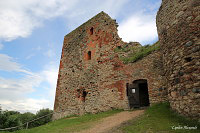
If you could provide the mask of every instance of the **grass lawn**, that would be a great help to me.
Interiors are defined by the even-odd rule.
[[[96,114],[88,114],[81,116],[77,117],[65,118],[51,122],[45,125],[38,127],[26,130],[20,130],[13,133],[67,133],[65,132],[69,133],[84,130],[82,129],[86,129],[90,127],[94,124],[99,120],[102,118],[110,116],[117,113],[121,112],[123,110],[111,110],[113,111],[109,111]],[[0,132],[3,133],[9,133],[7,132]]]
[[[146,110],[144,115],[141,116],[136,119],[129,121],[128,123],[121,127],[119,129],[126,133],[169,133],[200,133],[200,123],[199,123],[196,121],[187,119],[181,116],[170,110],[170,107],[168,103],[159,103],[161,104],[157,104],[153,105]],[[194,127],[197,126],[197,129],[189,130],[183,129],[179,129],[175,130],[171,128],[174,126],[175,127],[183,127],[184,129],[184,126],[190,127]]]
[[[155,104],[150,107],[146,109],[144,115],[139,116],[139,117],[134,119],[127,122],[117,129],[125,133],[200,133],[200,124],[196,121],[187,119],[181,116],[170,110],[170,107],[168,103],[161,103],[159,104]],[[38,127],[26,130],[20,130],[13,133],[63,133],[67,132],[68,133],[77,132],[91,127],[95,124],[101,119],[112,115],[120,112],[123,110],[113,110],[111,111],[104,112],[97,114],[87,114],[83,116],[75,117],[71,117],[65,118],[51,122],[45,125]],[[185,130],[187,129],[171,129],[177,127],[184,128],[184,126],[191,127],[197,127],[197,129]],[[111,132],[115,133],[115,129]],[[4,132],[0,132],[1,133],[6,133]]]

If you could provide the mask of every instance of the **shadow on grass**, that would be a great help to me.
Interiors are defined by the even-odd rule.
[[[141,133],[150,132],[157,133],[162,132],[169,133],[173,132],[178,133],[200,133],[200,124],[198,121],[189,119],[182,116],[181,116],[175,112],[170,109],[169,103],[158,103],[160,104],[155,104],[148,108],[143,115],[137,118],[126,123],[119,128],[121,130],[124,132],[129,133]],[[194,129],[189,129],[187,128],[191,127]],[[176,127],[176,131],[175,129]]]

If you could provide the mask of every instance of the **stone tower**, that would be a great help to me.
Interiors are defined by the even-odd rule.
[[[167,88],[168,86],[168,95],[171,107],[178,112],[184,115],[194,118],[200,118],[200,57],[200,0],[162,0],[162,4],[158,12],[157,17],[157,28],[163,57],[165,73],[168,83]]]
[[[117,31],[117,25],[116,21],[112,19],[105,13],[101,12],[91,19],[67,35],[65,36],[63,46],[61,59],[57,84],[56,95],[54,107],[54,111],[57,112],[62,111],[62,113],[57,114],[60,116],[53,115],[57,118],[72,114],[82,114],[86,112],[97,113],[95,112],[104,111],[113,108],[125,108],[126,104],[125,105],[124,94],[125,94],[122,86],[126,86],[124,81],[116,81],[117,77],[118,72],[113,71],[114,66],[117,62],[115,60],[114,48],[120,44],[121,40],[118,36]],[[113,80],[114,75],[116,78],[116,80]],[[111,86],[113,87],[111,90]]]

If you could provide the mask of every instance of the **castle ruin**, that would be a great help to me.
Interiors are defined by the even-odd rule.
[[[130,43],[123,42],[117,33],[117,23],[104,12],[98,14],[64,37],[62,52],[57,84],[53,118],[58,119],[68,115],[90,113],[95,113],[105,111],[112,109],[128,109],[136,107],[148,106],[154,103],[165,101],[169,101],[172,108],[182,114],[194,118],[200,118],[200,81],[199,77],[200,69],[200,64],[199,60],[200,56],[200,13],[199,2],[192,0],[163,0],[162,4],[157,15],[157,22],[159,41],[161,48],[155,51],[141,59],[133,63],[124,64],[120,57],[125,56],[127,53],[114,52],[116,48],[128,47],[137,48],[142,46],[138,43],[134,42]]]

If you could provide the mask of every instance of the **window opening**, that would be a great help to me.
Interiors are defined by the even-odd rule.
[[[88,51],[88,60],[91,60],[91,51]]]
[[[87,92],[85,91],[83,91],[82,98],[83,96],[83,101],[84,103],[86,98]]]
[[[93,26],[90,30],[90,35],[93,35],[93,30],[94,30]]]

